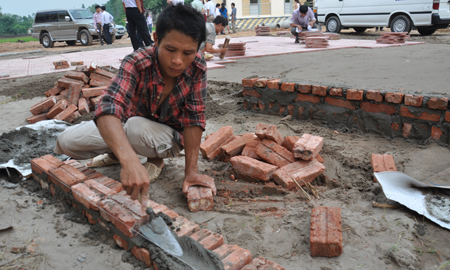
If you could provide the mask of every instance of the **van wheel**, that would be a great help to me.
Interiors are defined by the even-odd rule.
[[[326,28],[327,32],[335,33],[339,33],[341,30],[341,24],[339,18],[335,16],[332,16],[328,18],[326,22]]]
[[[417,30],[420,34],[425,36],[434,34],[436,31],[436,29],[430,29],[418,28]]]
[[[53,47],[55,42],[51,40],[51,38],[49,34],[48,33],[44,33],[41,38],[43,47],[47,48],[51,48]]]
[[[358,33],[362,33],[366,31],[367,28],[365,27],[354,27],[353,29]]]
[[[411,30],[411,22],[409,18],[407,16],[403,15],[399,15],[395,17],[394,17],[390,24],[391,32],[405,32],[409,33]]]
[[[93,39],[91,35],[88,31],[88,30],[85,29],[80,32],[80,41],[83,46],[88,46],[92,45],[92,43]]]
[[[67,45],[70,46],[75,46],[76,45],[76,41],[66,41]]]

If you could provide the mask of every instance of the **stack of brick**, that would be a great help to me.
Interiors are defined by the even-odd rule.
[[[306,48],[326,48],[330,45],[329,44],[327,37],[307,37],[306,39],[305,37],[305,42]]]
[[[323,34],[325,35],[323,36],[327,37],[328,40],[340,40],[341,38],[340,39],[340,34],[334,33],[327,33],[329,32]]]
[[[59,61],[57,61],[53,62],[53,64],[56,70],[61,69],[65,69],[70,68],[70,66],[68,62],[69,61],[63,60]]]
[[[394,44],[405,43],[405,39],[409,38],[409,36],[407,32],[384,32],[380,38],[376,40],[377,43],[386,44]]]
[[[115,74],[96,67],[93,63],[89,68],[85,66],[78,66],[75,71],[70,71],[57,81],[52,89],[48,90],[45,94],[47,98],[33,105],[30,109],[32,116],[25,119],[31,124],[44,120],[53,119],[65,121],[69,122],[73,122],[83,115],[87,114],[94,109],[98,102],[102,93],[115,75]]]
[[[240,42],[238,43],[229,43],[227,49],[228,47],[228,49],[225,55],[227,57],[244,56],[246,51],[246,46],[245,48],[246,43],[244,42]],[[221,47],[220,45],[219,47]]]
[[[371,165],[373,169],[373,173],[389,171],[397,171],[397,170],[394,159],[392,155],[384,154],[385,155],[377,154],[372,154],[371,157]],[[372,181],[377,182],[376,178],[374,177]]]
[[[138,228],[150,219],[137,200],[133,200],[126,194],[120,183],[84,166],[77,161],[71,160],[64,162],[50,155],[32,159],[31,164],[33,178],[40,183],[43,189],[51,190],[52,195],[66,202],[76,210],[81,212],[91,224],[100,224],[105,234],[113,238],[118,246],[132,253],[137,259],[143,262],[148,266],[158,269],[157,261],[150,260],[152,255],[146,247],[146,241],[139,232]],[[185,236],[190,237],[218,256],[222,261],[226,269],[243,269],[244,266],[248,265],[246,269],[260,269],[259,265],[266,265],[278,270],[285,270],[281,266],[264,258],[258,258],[253,260],[250,251],[238,246],[224,244],[224,236],[205,229],[201,229],[199,225],[178,214],[166,206],[150,200],[150,205],[156,213],[162,212],[173,220],[172,228],[179,237]]]
[[[268,125],[260,123],[256,127],[255,134],[251,133],[247,133],[241,136],[234,136],[231,127],[223,127],[216,132],[208,136],[201,146],[202,156],[210,160],[216,157],[225,162],[231,162],[236,177],[247,181],[256,182],[267,182],[273,180],[278,184],[288,189],[293,189],[301,185],[311,182],[318,176],[324,173],[325,166],[318,161],[319,156],[322,162],[324,161],[319,155],[323,145],[323,138],[305,133],[302,137],[292,136],[283,137],[275,125]],[[215,155],[211,155],[207,153],[215,153]]]
[[[313,37],[322,37],[325,35],[320,31],[303,31],[299,33],[299,39],[300,43],[304,44],[306,42],[306,38]]]
[[[270,34],[270,27],[268,26],[257,26],[256,28],[255,26],[256,36],[269,36]]]

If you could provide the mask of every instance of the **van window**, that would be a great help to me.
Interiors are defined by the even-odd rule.
[[[43,12],[44,13],[37,13],[35,19],[35,23],[45,23],[46,19],[47,13]]]
[[[56,14],[59,14],[55,11],[50,12],[46,13],[48,14],[48,18],[47,16],[46,22],[57,22],[58,20],[58,15]]]
[[[65,22],[65,16],[69,16],[70,17],[68,12],[66,11],[59,11],[58,14],[58,21],[61,22]]]

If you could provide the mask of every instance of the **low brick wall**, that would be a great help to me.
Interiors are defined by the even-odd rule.
[[[317,85],[306,83],[263,78],[247,78],[242,80],[244,100],[244,108],[265,113],[273,113],[283,115],[291,115],[296,119],[315,119],[325,121],[330,128],[356,130],[375,133],[391,137],[404,137],[410,139],[425,140],[429,139],[438,140],[444,143],[449,144],[450,112],[448,105],[448,98],[443,96],[427,94],[420,95],[411,93],[355,89],[344,87]]]

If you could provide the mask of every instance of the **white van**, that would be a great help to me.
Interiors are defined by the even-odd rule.
[[[364,32],[367,28],[374,27],[390,27],[392,32],[410,32],[413,27],[422,35],[431,35],[438,29],[443,28],[447,28],[450,22],[450,0],[316,0],[317,19],[319,23],[325,23],[328,32],[339,33],[342,28],[352,28],[357,32]]]

